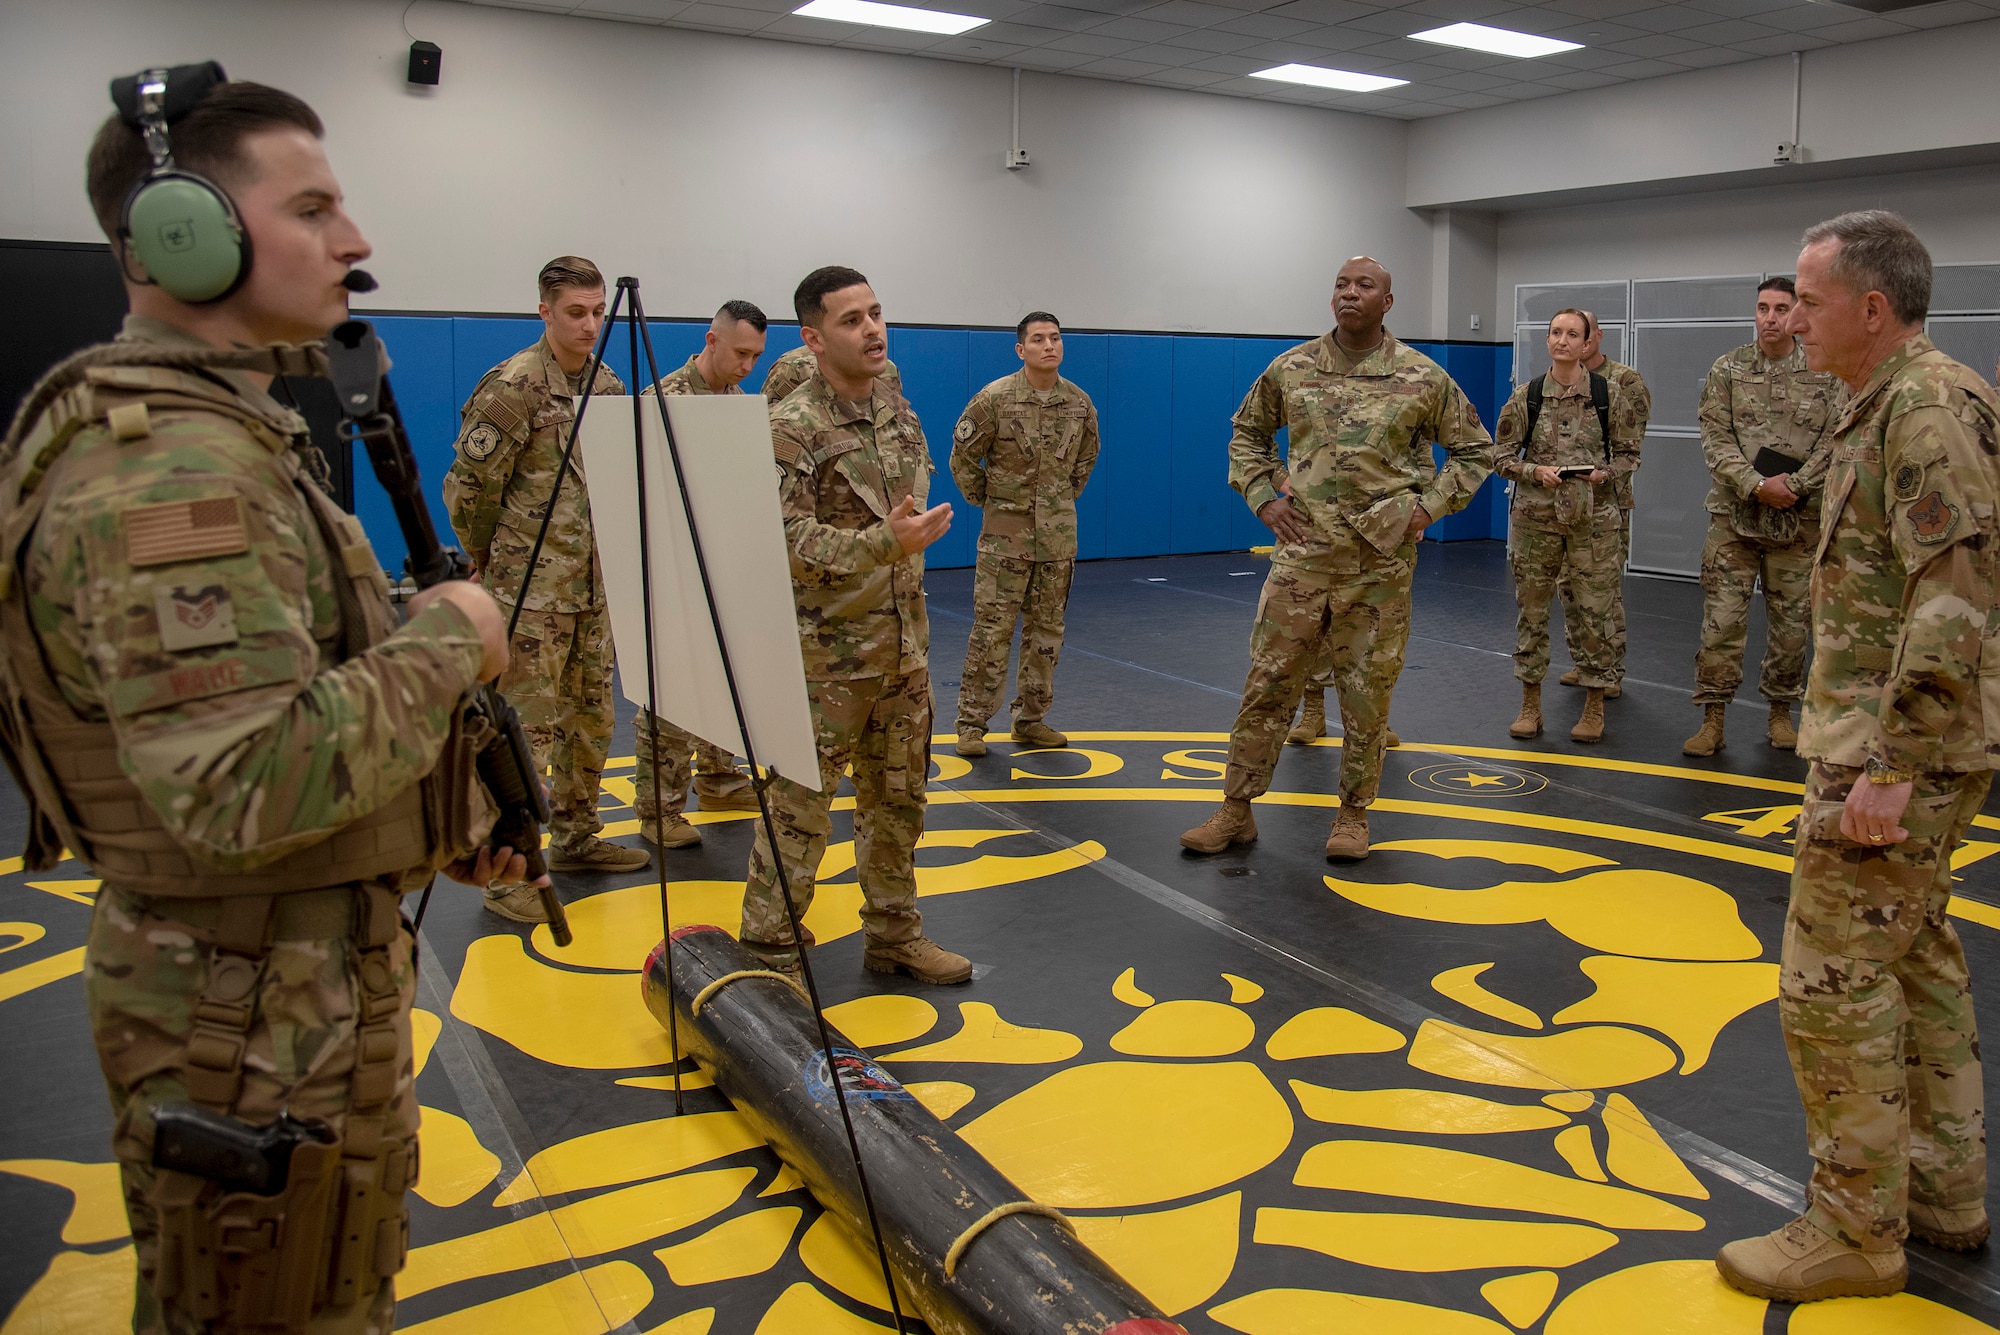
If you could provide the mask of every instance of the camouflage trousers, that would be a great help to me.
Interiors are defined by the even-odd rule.
[[[1021,647],[1012,715],[1016,724],[1040,721],[1046,716],[1053,697],[1053,679],[1062,645],[1065,615],[1075,564],[1073,560],[1039,562],[981,551],[977,554],[974,588],[974,620],[962,672],[957,715],[957,729],[984,731],[998,707],[1005,682],[1008,654],[1018,620],[1021,626]]]
[[[118,1162],[140,1270],[132,1329],[140,1335],[201,1335],[219,1329],[156,1297],[161,1241],[152,1162],[153,1108],[185,1100],[196,1008],[218,953],[211,941],[227,900],[143,897],[106,884],[99,894],[85,953],[84,986],[90,1022],[115,1117],[113,1151]],[[358,894],[346,887],[279,896],[274,940],[252,993],[240,1089],[229,1114],[250,1124],[267,1124],[287,1110],[300,1121],[322,1120],[350,1143],[366,1130],[349,1118],[357,1060],[358,954],[354,924]],[[402,1144],[412,1166],[401,1187],[413,1185],[419,1110],[409,1072],[413,1059],[410,1015],[417,984],[410,933],[398,929],[386,955],[399,1002],[394,1018],[396,1084],[378,1124],[383,1145]],[[394,1316],[394,1280],[369,1277],[355,1301],[315,1312],[310,1335],[389,1335]]]
[[[821,785],[817,793],[781,777],[766,789],[792,898],[802,924],[813,901],[816,876],[831,828],[830,810],[844,770],[851,766],[855,797],[854,819],[856,866],[864,901],[860,914],[867,938],[886,943],[909,942],[922,934],[922,916],[917,907],[914,851],[924,826],[933,708],[929,671],[925,669],[907,675],[806,683],[815,726]],[[769,958],[790,958],[794,939],[762,821],[758,821],[749,865],[740,938]]]
[[[518,711],[538,765],[549,772],[550,843],[562,849],[580,846],[601,829],[598,800],[614,722],[612,691],[613,650],[608,612],[603,609],[574,613],[522,610],[510,646],[510,663],[498,686]],[[512,609],[503,603],[500,610],[510,615]]]
[[[1230,799],[1251,800],[1266,792],[1299,701],[1321,662],[1335,690],[1344,733],[1340,794],[1343,805],[1366,807],[1378,794],[1391,694],[1403,664],[1410,626],[1410,591],[1415,565],[1415,543],[1406,543],[1391,557],[1376,556],[1355,574],[1325,574],[1274,563],[1262,592],[1250,644],[1251,665],[1232,732],[1224,790]]]
[[[1559,584],[1566,580],[1564,600],[1569,648],[1584,687],[1608,687],[1615,684],[1614,612],[1619,584],[1620,534],[1616,511],[1606,507],[1595,511],[1595,523],[1577,534],[1514,524],[1510,526],[1509,552],[1518,602],[1517,647],[1513,654],[1516,678],[1528,684],[1541,682],[1549,666],[1551,605]]]
[[[1911,837],[1898,844],[1878,847],[1849,843],[1838,831],[1842,804],[1861,770],[1814,761],[1804,797],[1781,962],[1779,1007],[1785,1042],[1806,1115],[1809,1150],[1815,1162],[1806,1217],[1850,1246],[1887,1251],[1902,1241],[1909,1196],[1943,1207],[1968,1207],[1983,1203],[1987,1186],[1982,1077],[1969,975],[1960,939],[1945,913],[1951,890],[1950,856],[1988,795],[1991,773],[1919,773],[1903,823]]]
[[[750,778],[737,769],[732,755],[641,707],[636,718],[635,814],[642,820],[658,820],[663,814],[678,815],[684,811],[691,777],[698,797],[724,797],[750,790]],[[656,754],[653,741],[655,725],[659,742],[657,772],[665,795],[655,793]]]
[[[1726,515],[1711,514],[1700,569],[1704,597],[1700,647],[1696,656],[1695,704],[1727,704],[1741,685],[1751,599],[1760,576],[1763,582],[1767,625],[1767,643],[1760,676],[1760,691],[1770,703],[1798,701],[1803,695],[1806,654],[1811,632],[1811,577],[1815,549],[1802,541],[1782,545],[1739,533]]]
[[[1613,659],[1610,673],[1612,684],[1623,684],[1627,645],[1626,611],[1623,594],[1622,575],[1629,561],[1632,510],[1620,507],[1619,512],[1619,543],[1615,575],[1611,587],[1612,599],[1610,641]],[[1563,603],[1566,640],[1572,646],[1581,642],[1585,634],[1580,608],[1571,590],[1567,565],[1557,588]]]

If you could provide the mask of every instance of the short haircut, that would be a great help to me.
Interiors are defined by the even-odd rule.
[[[1809,247],[1829,240],[1840,244],[1828,274],[1858,296],[1872,290],[1884,293],[1897,320],[1905,325],[1921,323],[1928,313],[1933,277],[1931,254],[1902,217],[1886,210],[1864,210],[1847,213],[1815,225],[1803,233],[1802,246]]]
[[[831,293],[851,287],[870,285],[865,276],[853,269],[842,266],[825,266],[810,272],[799,284],[794,293],[795,314],[801,324],[817,328],[825,313],[824,298]]]
[[[585,291],[604,291],[605,282],[600,270],[589,260],[579,256],[570,255],[556,257],[543,266],[538,276],[538,288],[540,299],[544,302],[552,301],[556,293],[565,288],[573,288]]]
[[[293,126],[323,139],[324,125],[309,105],[292,94],[254,82],[230,81],[215,85],[168,131],[175,166],[208,178],[226,190],[242,182],[248,166],[242,151],[243,140],[252,133]],[[120,244],[119,229],[127,199],[152,166],[141,131],[127,125],[116,112],[100,126],[87,156],[86,183],[88,197],[100,227],[115,246]]]
[[[750,324],[754,330],[761,333],[766,332],[768,324],[767,318],[761,309],[750,301],[737,299],[725,302],[716,313],[717,317],[728,316],[731,321]]]
[[[1791,278],[1783,276],[1774,276],[1764,280],[1757,289],[1758,294],[1768,291],[1778,291],[1796,299],[1796,286]]]
[[[1017,325],[1017,341],[1024,341],[1029,325],[1039,323],[1048,323],[1054,325],[1059,333],[1061,329],[1060,321],[1052,314],[1045,311],[1032,311],[1022,318]]]
[[[1585,338],[1589,337],[1593,329],[1594,325],[1589,313],[1579,308],[1567,307],[1555,313],[1550,319],[1549,324],[1552,329],[1555,320],[1567,315],[1573,315],[1579,318],[1583,325]]]

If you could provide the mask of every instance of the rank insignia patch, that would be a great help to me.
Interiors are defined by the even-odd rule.
[[[199,586],[185,585],[162,587],[155,592],[155,606],[162,649],[174,652],[234,643],[240,638],[228,589],[219,583]]]
[[[1943,542],[1955,529],[1959,510],[1945,502],[1940,492],[1934,490],[1910,507],[1906,513],[1916,540],[1925,543]]]

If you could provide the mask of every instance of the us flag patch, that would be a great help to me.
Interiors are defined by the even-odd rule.
[[[238,497],[228,496],[134,506],[123,512],[127,563],[136,568],[181,561],[237,554],[248,550],[249,543]]]

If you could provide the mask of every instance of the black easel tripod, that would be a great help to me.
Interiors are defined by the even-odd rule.
[[[759,805],[760,817],[799,955],[802,974],[860,1188],[897,1331],[906,1329],[896,1286],[847,1103],[847,1095],[807,951],[801,915],[793,899],[770,806],[769,785],[779,776],[758,764],[676,438],[664,395],[635,387],[632,395],[635,479],[637,489],[646,673],[647,726],[652,730],[653,792],[662,792],[658,731],[659,697],[655,660],[650,525],[648,516],[644,440],[644,400],[650,396],[656,405],[703,591],[703,597]],[[635,277],[620,277],[596,345],[585,367],[569,435],[554,484],[526,564],[523,586],[507,629],[510,643],[525,599],[526,581],[536,568],[565,478],[572,470],[576,444],[612,331],[622,317],[627,324],[632,372],[637,380],[643,344],[648,388],[662,378]],[[673,932],[664,860],[656,855],[664,941],[670,941]],[[677,1115],[683,1108],[677,1025],[670,1011],[669,1028]],[[672,949],[663,953],[671,982]]]

